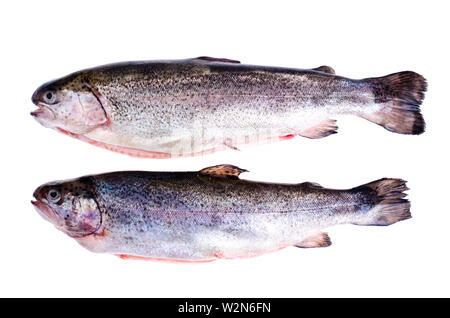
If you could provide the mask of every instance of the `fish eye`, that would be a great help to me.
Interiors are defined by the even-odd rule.
[[[56,93],[54,91],[48,90],[50,91],[47,91],[43,94],[44,100],[46,103],[53,104],[56,100]]]
[[[55,203],[59,201],[60,197],[61,197],[60,192],[54,189],[50,189],[47,194],[47,199],[51,202]]]

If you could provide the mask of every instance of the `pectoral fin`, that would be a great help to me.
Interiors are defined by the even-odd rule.
[[[229,138],[228,138],[224,140],[223,144],[231,149],[238,151],[240,151],[240,149],[233,145],[233,143],[231,139]]]
[[[331,241],[327,233],[323,232],[317,232],[317,233],[303,240],[299,243],[295,245],[296,247],[303,248],[325,247],[326,247],[331,245]]]

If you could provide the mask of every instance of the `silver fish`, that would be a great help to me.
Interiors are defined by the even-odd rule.
[[[238,175],[246,170],[230,165],[220,165],[193,172],[118,172],[89,176],[67,181],[48,183],[36,189],[32,203],[40,214],[63,232],[73,238],[90,251],[115,254],[125,258],[140,258],[170,261],[185,261],[204,262],[219,259],[249,257],[291,246],[307,248],[329,246],[331,242],[327,234],[320,230],[338,224],[375,225],[388,225],[410,218],[410,202],[405,198],[406,182],[400,179],[382,179],[347,190],[326,189],[315,183],[281,184],[255,182],[240,179]]]
[[[41,124],[95,145],[137,157],[166,158],[207,154],[228,148],[235,149],[248,144],[258,144],[292,138],[296,135],[312,138],[321,138],[337,132],[336,121],[332,119],[335,115],[350,114],[364,118],[396,133],[409,134],[421,134],[424,130],[425,124],[419,108],[426,92],[426,80],[420,75],[411,71],[397,73],[382,77],[357,80],[335,75],[332,68],[325,66],[314,69],[296,69],[247,65],[243,65],[233,60],[202,57],[185,60],[130,62],[102,66],[77,72],[38,87],[31,100],[40,108],[31,113]]]

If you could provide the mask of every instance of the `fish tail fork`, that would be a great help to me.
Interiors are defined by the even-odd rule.
[[[406,181],[399,179],[392,179],[385,178],[363,185],[355,189],[365,192],[371,202],[372,207],[358,219],[358,221],[353,224],[362,225],[380,225],[384,226],[388,225],[411,218],[410,207],[410,202],[404,198],[407,194],[403,192],[409,189],[406,186]]]
[[[379,125],[390,131],[403,134],[410,134],[417,135],[423,133],[425,129],[425,123],[422,115],[420,112],[420,106],[424,98],[424,94],[427,88],[427,84],[425,78],[419,74],[409,71],[405,71],[381,77],[364,79],[365,82],[370,83],[373,91],[375,104],[380,105],[375,112],[364,114],[360,116]]]

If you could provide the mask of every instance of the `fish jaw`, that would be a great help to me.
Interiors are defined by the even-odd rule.
[[[63,221],[59,218],[50,206],[42,201],[32,200],[31,202],[35,209],[41,217],[53,224],[59,229],[62,229],[63,225]]]
[[[54,113],[51,109],[51,108],[46,105],[42,103],[39,102],[35,104],[39,108],[33,111],[29,114],[34,117],[41,125],[47,128],[55,128],[54,124],[52,124],[56,117]]]

